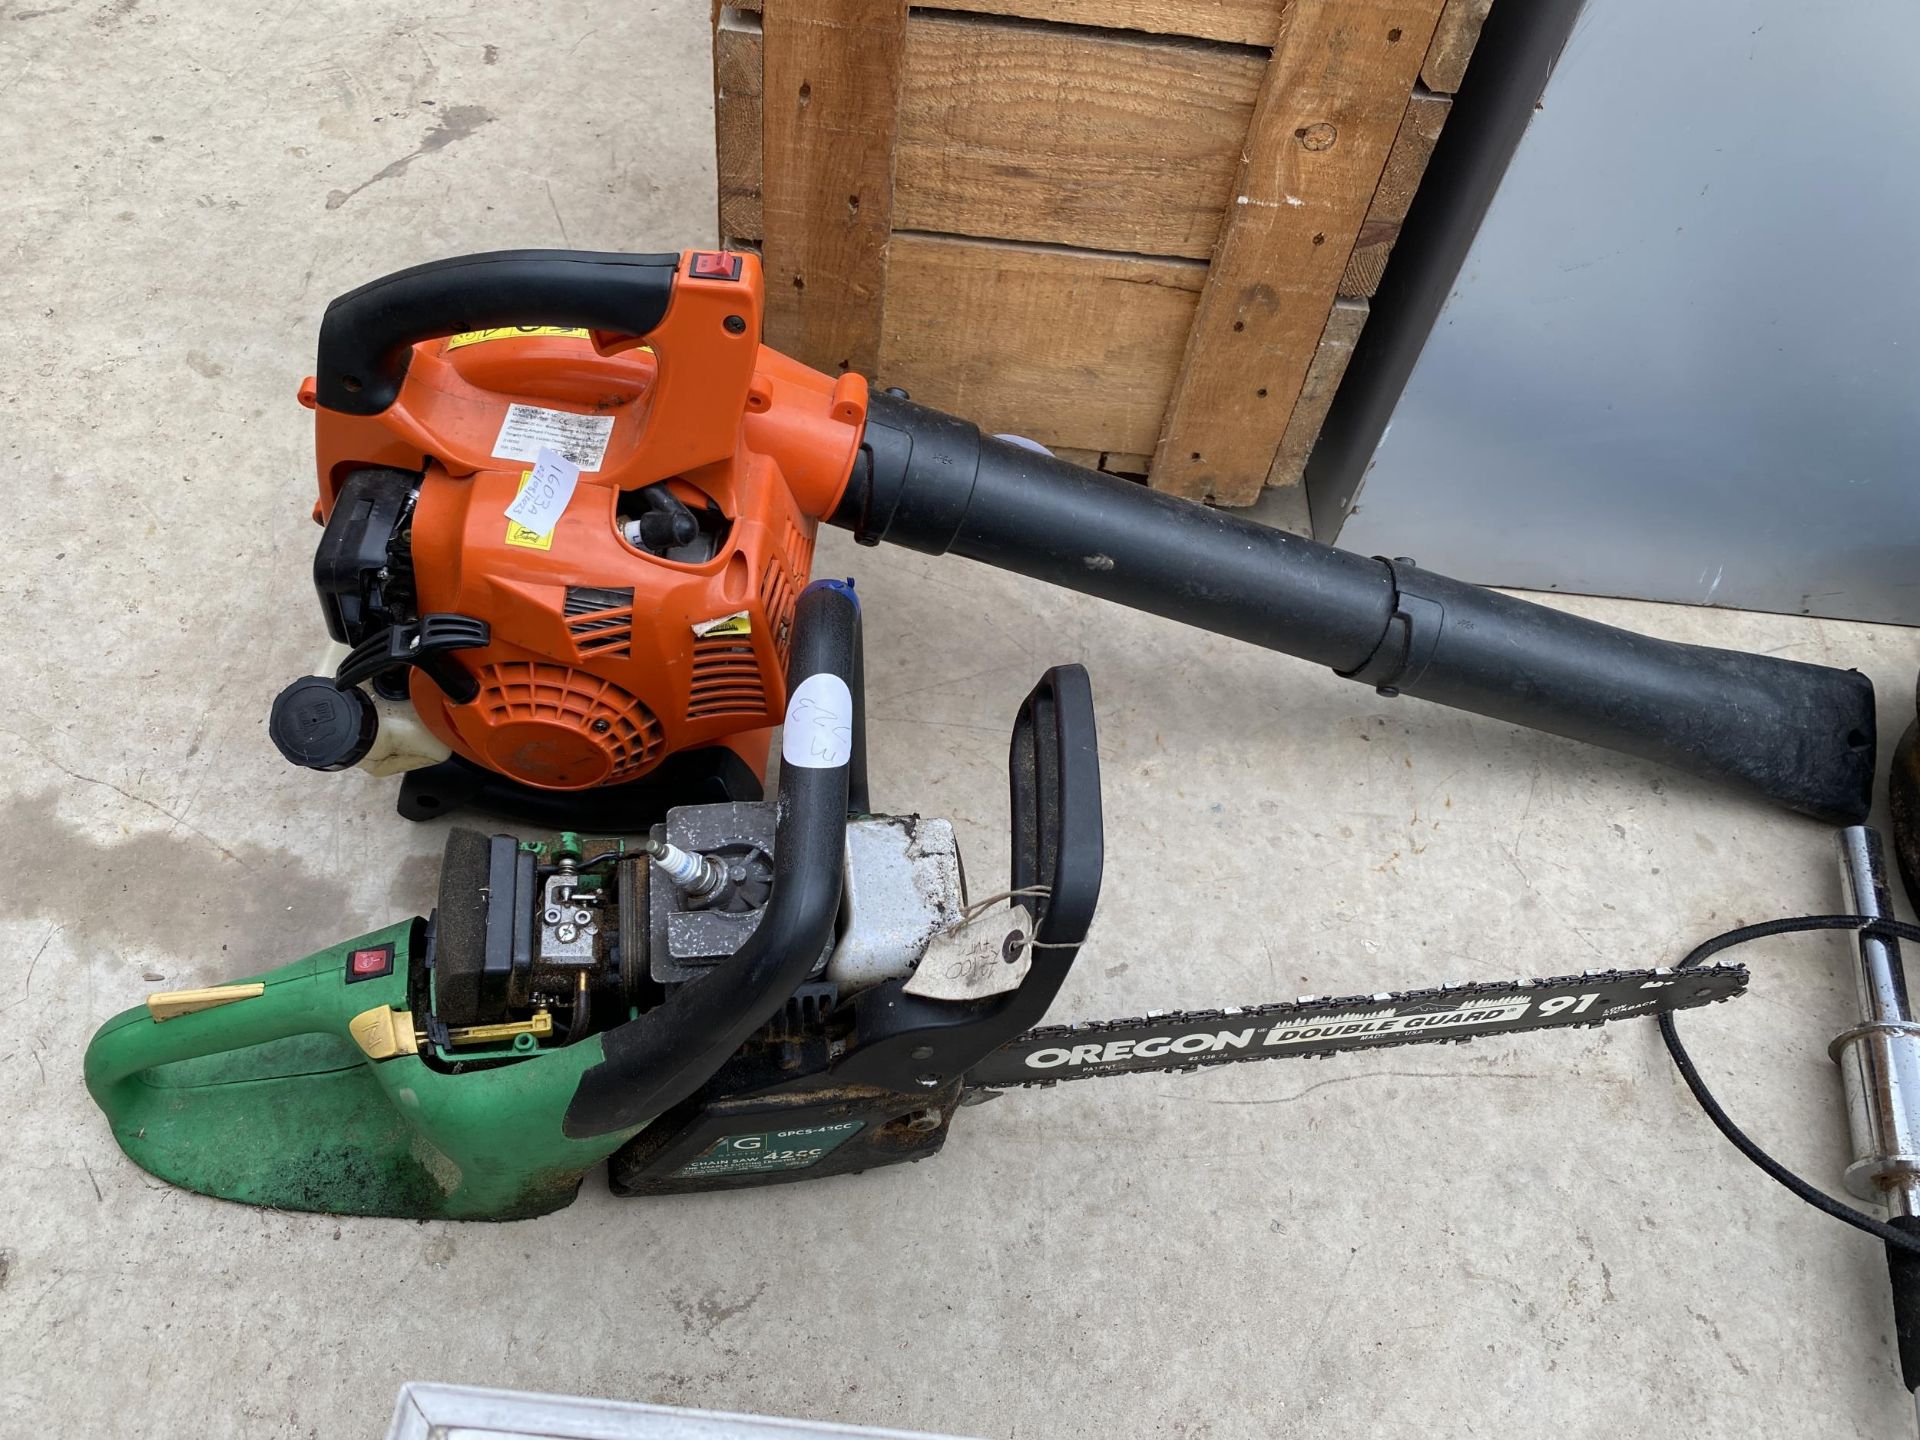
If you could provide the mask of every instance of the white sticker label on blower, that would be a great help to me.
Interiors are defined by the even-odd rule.
[[[492,451],[493,457],[529,461],[537,459],[542,449],[550,449],[575,464],[583,472],[593,473],[600,470],[614,425],[613,415],[583,415],[517,403],[510,405]]]
[[[533,468],[516,497],[504,510],[505,516],[535,536],[545,536],[552,531],[572,498],[581,472],[578,465],[551,450],[543,448],[538,451]]]
[[[781,750],[783,763],[804,768],[832,768],[847,764],[851,754],[853,731],[853,703],[848,684],[836,675],[821,673],[807,677],[791,694],[786,713]]]
[[[746,636],[752,634],[751,617],[749,611],[741,610],[728,615],[696,622],[690,627],[695,638]]]

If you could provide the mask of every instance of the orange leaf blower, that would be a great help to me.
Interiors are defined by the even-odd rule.
[[[757,258],[725,252],[637,255],[528,250],[462,257],[400,271],[334,300],[321,325],[316,374],[300,391],[315,417],[322,536],[313,571],[333,646],[321,667],[276,698],[269,733],[290,761],[328,771],[354,765],[401,775],[400,811],[418,819],[470,806],[555,826],[630,833],[676,805],[760,796],[770,728],[783,720],[789,632],[821,522],[932,554],[955,553],[1322,663],[1387,695],[1415,695],[1677,766],[1837,824],[1865,818],[1874,765],[1873,690],[1856,672],[1651,639],[1444,578],[1403,561],[1355,556],[1010,444],[852,375],[822,375],[760,343],[763,291]]]

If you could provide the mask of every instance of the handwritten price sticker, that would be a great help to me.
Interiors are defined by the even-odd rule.
[[[1022,906],[991,910],[961,924],[933,934],[919,964],[904,987],[907,994],[942,1000],[970,1000],[987,998],[1019,988],[1031,966],[1034,919]]]
[[[505,509],[505,516],[535,536],[545,536],[550,533],[571,500],[581,472],[577,465],[552,450],[543,447],[539,450],[530,476],[515,499]]]
[[[852,697],[846,682],[836,675],[821,673],[807,677],[792,691],[787,708],[781,750],[783,763],[804,768],[834,768],[847,764],[851,754],[853,727]]]

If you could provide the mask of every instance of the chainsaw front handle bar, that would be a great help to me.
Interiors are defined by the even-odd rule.
[[[677,989],[665,1003],[602,1036],[604,1059],[584,1072],[563,1120],[566,1135],[581,1139],[642,1125],[695,1092],[753,1035],[776,1015],[810,974],[833,937],[843,886],[850,779],[860,748],[860,625],[858,604],[849,585],[821,580],[808,587],[796,606],[788,671],[788,732],[780,771],[771,894],[756,928],[740,949],[702,978]],[[803,705],[835,711],[842,696],[852,702],[844,717],[848,744],[800,756],[792,739]],[[809,731],[820,733],[817,719],[806,720]]]
[[[868,545],[886,541],[931,554],[952,553],[1320,663],[1391,696],[1404,693],[1648,759],[1740,788],[1832,824],[1858,823],[1867,815],[1874,770],[1875,717],[1872,684],[1858,672],[1642,636],[1418,569],[1411,562],[1356,555],[981,435],[973,424],[878,392],[871,399],[862,453],[831,521]]]
[[[369,416],[384,413],[398,397],[417,343],[469,331],[512,326],[570,326],[626,337],[645,338],[667,317],[682,256],[678,254],[633,254],[527,249],[464,256],[423,264],[382,277],[334,299],[320,324],[315,397],[324,408],[350,415]]]

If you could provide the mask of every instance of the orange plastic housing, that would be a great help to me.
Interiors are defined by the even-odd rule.
[[[320,519],[330,515],[342,477],[361,465],[391,466],[422,474],[410,535],[418,611],[463,613],[489,622],[490,644],[457,655],[479,680],[478,696],[456,706],[418,669],[411,698],[425,725],[458,754],[528,785],[568,791],[636,778],[679,749],[726,743],[764,774],[767,730],[785,710],[785,663],[794,603],[809,577],[816,525],[839,501],[860,442],[868,395],[859,376],[827,377],[759,344],[763,292],[758,258],[743,255],[738,280],[694,277],[691,251],[682,257],[667,315],[649,336],[490,332],[417,344],[399,397],[382,415],[361,418],[316,406],[311,379],[300,396],[315,411]],[[498,457],[510,405],[613,418],[600,467],[583,471],[569,505],[547,536],[533,537],[504,517],[532,462]],[[670,562],[627,543],[616,520],[621,495],[663,481],[695,509],[717,503],[730,525],[718,554],[700,565]]]

